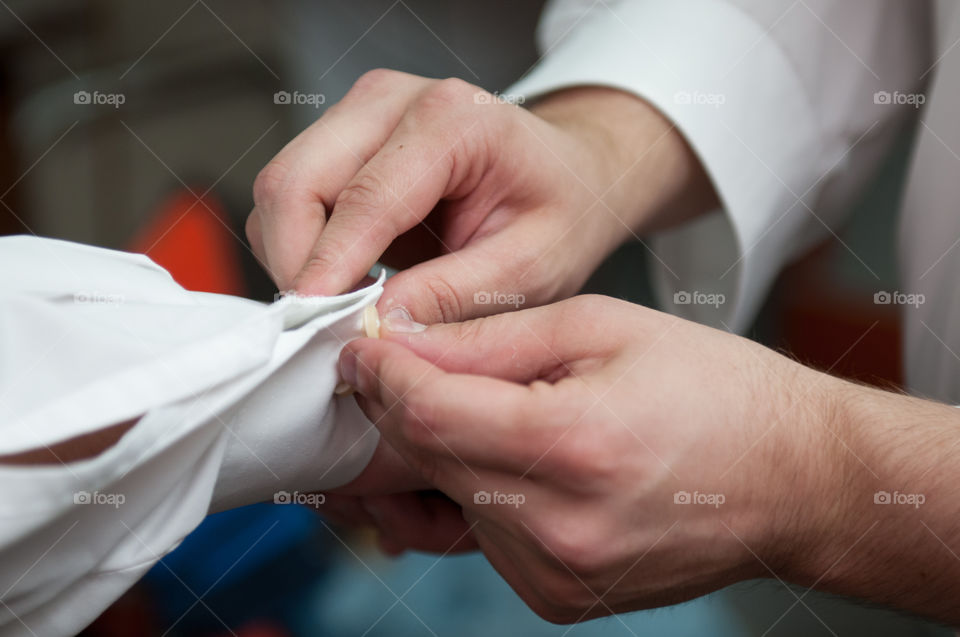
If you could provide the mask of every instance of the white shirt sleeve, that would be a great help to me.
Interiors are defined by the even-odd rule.
[[[740,330],[748,326],[774,277],[785,263],[829,232],[833,232],[863,185],[872,175],[898,131],[894,123],[917,111],[901,97],[917,89],[928,60],[928,2],[889,0],[684,0],[551,0],[538,30],[543,60],[508,91],[513,96],[533,97],[575,85],[602,85],[621,89],[643,97],[674,123],[701,160],[720,197],[722,210],[656,237],[651,245],[654,284],[663,307],[695,320]]]
[[[286,298],[269,305],[229,296],[187,292],[146,257],[35,237],[0,238],[0,456],[38,449],[121,422],[137,422],[115,445],[93,458],[75,462],[40,465],[0,464],[0,635],[72,635],[86,625],[177,544],[211,511],[274,498],[297,500],[296,492],[323,491],[349,482],[366,466],[380,437],[351,399],[334,398],[337,356],[344,343],[362,334],[362,313],[382,293],[382,280],[360,291],[332,298]]]

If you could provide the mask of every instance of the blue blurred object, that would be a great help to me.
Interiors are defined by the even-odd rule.
[[[670,635],[674,637],[744,637],[804,637],[822,635],[949,637],[953,632],[893,612],[867,608],[861,604],[769,580],[745,582],[680,605],[598,619],[574,626],[558,626],[542,620],[530,611],[480,554],[442,557],[411,552],[395,560],[381,555],[369,545],[347,542],[348,549],[312,511],[298,506],[259,504],[209,517],[182,545],[151,570],[143,582],[155,595],[167,635],[225,635],[234,629],[261,618],[295,636],[378,637],[522,635],[526,637]]]
[[[220,634],[256,618],[267,618],[287,628],[298,623],[305,596],[328,571],[330,550],[328,534],[317,534],[322,524],[314,511],[297,505],[257,504],[209,516],[181,545],[150,570],[142,581],[156,601],[164,631],[173,625],[172,635],[197,635]]]
[[[559,626],[543,621],[529,610],[479,553],[445,558],[415,553],[391,560],[371,552],[354,556],[343,553],[306,606],[312,610],[313,634],[344,636],[389,637],[522,635],[526,637],[669,635],[673,637],[761,637],[807,637],[823,635],[949,637],[953,632],[894,612],[867,608],[863,604],[816,592],[808,593],[802,587],[787,587],[775,580],[759,580],[742,583],[680,605],[593,620],[576,626]]]
[[[369,637],[417,637],[428,636],[487,637],[491,635],[522,635],[526,637],[539,637],[619,635],[724,636],[746,634],[746,626],[722,604],[712,599],[651,612],[604,618],[573,626],[560,626],[544,621],[530,611],[480,554],[453,556],[439,560],[436,556],[412,553],[394,560],[370,553],[361,557],[377,576],[348,554],[339,562],[313,596],[312,605],[317,633],[341,636],[362,635]]]

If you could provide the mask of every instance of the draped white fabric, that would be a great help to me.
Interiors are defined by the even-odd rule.
[[[101,612],[203,519],[207,512],[274,498],[274,493],[319,491],[342,485],[360,473],[373,454],[379,435],[350,398],[334,398],[339,350],[347,341],[362,335],[362,312],[380,297],[383,280],[354,293],[328,298],[285,298],[268,305],[234,297],[186,291],[147,257],[23,235],[0,240],[0,456],[47,448],[65,440],[134,419],[136,423],[112,448],[83,461],[34,465],[0,464],[0,634],[73,634]]]

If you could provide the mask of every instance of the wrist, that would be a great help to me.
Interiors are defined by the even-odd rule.
[[[810,457],[811,479],[816,485],[812,500],[808,491],[798,525],[794,529],[795,544],[786,554],[785,579],[834,593],[851,596],[953,622],[960,621],[955,604],[960,578],[960,562],[951,548],[960,542],[960,526],[955,522],[957,470],[952,460],[960,439],[957,426],[960,414],[954,407],[831,378],[823,385],[827,398],[820,409],[823,425],[817,452]]]
[[[960,616],[954,603],[960,579],[960,563],[953,548],[960,542],[960,529],[955,522],[956,484],[960,477],[953,461],[960,439],[957,428],[959,413],[954,407],[892,392],[849,384],[839,401],[838,417],[843,424],[839,435],[848,449],[843,479],[833,490],[843,493],[843,515],[838,515],[829,540],[823,545],[818,588],[957,622]]]
[[[807,585],[813,585],[849,545],[840,536],[851,530],[849,518],[855,496],[849,485],[853,470],[849,463],[856,462],[845,442],[849,438],[846,406],[852,394],[866,389],[819,371],[782,359],[792,370],[783,376],[780,385],[774,384],[776,394],[771,400],[780,412],[773,417],[771,441],[765,445],[767,474],[758,481],[769,494],[762,545],[770,567],[781,579]]]
[[[625,239],[632,233],[643,234],[669,227],[717,207],[717,196],[702,166],[682,135],[657,109],[641,98],[616,89],[600,87],[577,87],[552,93],[533,105],[530,111],[572,137],[592,168],[588,177],[591,190],[602,197],[603,203],[619,220]]]

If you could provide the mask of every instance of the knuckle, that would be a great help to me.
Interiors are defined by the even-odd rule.
[[[389,200],[389,188],[382,178],[370,170],[362,170],[340,193],[335,202],[335,210],[347,208],[352,215],[366,217],[365,221],[370,222],[385,205]]]
[[[274,158],[259,172],[254,181],[253,188],[254,204],[263,208],[266,214],[273,208],[267,204],[283,196],[285,192],[289,190],[292,179],[290,170],[284,163]]]
[[[582,402],[568,398],[557,398],[555,386],[545,382],[535,382],[530,388],[535,398],[526,402],[527,411],[517,415],[537,424],[535,431],[541,445],[548,449],[543,458],[545,464],[569,478],[569,483],[582,489],[593,475],[591,471],[596,460],[594,447],[607,445],[605,441],[596,439],[606,436],[606,432],[601,429],[604,423],[588,420],[587,408]]]
[[[566,319],[582,325],[595,319],[599,311],[605,307],[609,298],[601,295],[593,294],[585,294],[572,297],[560,303]]]
[[[370,89],[379,87],[391,83],[401,75],[399,72],[384,68],[376,68],[363,73],[354,83],[350,92],[364,92]]]
[[[536,381],[527,388],[527,396],[514,405],[509,426],[518,448],[529,454],[530,462],[536,462],[545,472],[561,476],[568,476],[570,463],[577,461],[575,455],[565,452],[565,432],[571,421],[568,401],[557,397],[552,385],[543,381]]]
[[[319,250],[315,250],[311,253],[302,267],[293,280],[292,286],[296,288],[302,284],[307,283],[346,266],[345,258],[349,250],[341,249],[337,245]]]
[[[601,531],[597,523],[579,516],[567,516],[563,519],[557,520],[547,529],[543,529],[540,537],[547,549],[547,557],[560,563],[561,570],[570,569],[582,579],[589,579],[603,572],[610,566],[611,558],[608,547],[610,541]],[[583,593],[589,593],[582,585],[566,591],[567,595],[563,601],[570,602],[577,601]]]
[[[459,291],[446,279],[439,276],[432,275],[423,278],[422,284],[430,299],[432,299],[436,307],[435,316],[429,319],[437,319],[443,323],[454,323],[462,320],[464,304]],[[460,328],[466,332],[481,328],[472,326]]]
[[[599,423],[581,422],[578,431],[573,431],[562,444],[560,452],[569,470],[570,476],[585,489],[592,490],[601,489],[617,481],[620,476],[623,465],[623,455],[624,444],[629,449],[629,441],[623,439],[614,431],[608,431]]]
[[[474,96],[479,89],[465,81],[458,78],[447,78],[434,83],[422,93],[417,101],[417,108],[426,114],[434,114],[438,111],[445,112],[474,103]]]

